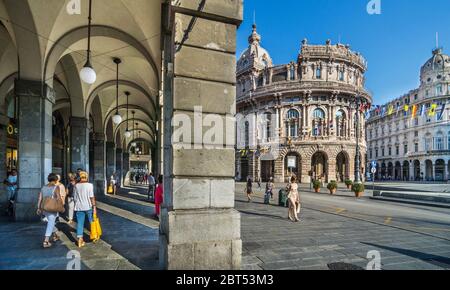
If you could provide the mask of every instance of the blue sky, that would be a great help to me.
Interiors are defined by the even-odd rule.
[[[374,94],[374,104],[380,104],[400,96],[419,86],[420,67],[432,56],[432,51],[436,45],[436,32],[439,32],[439,46],[444,47],[444,52],[450,55],[450,0],[381,0],[381,15],[368,15],[366,7],[370,0],[244,0],[244,21],[238,30],[238,56],[248,45],[247,38],[251,32],[254,10],[256,14],[257,31],[262,35],[262,46],[268,50],[275,64],[281,64],[296,60],[302,39],[307,38],[310,44],[324,44],[327,39],[331,39],[334,44],[338,42],[340,35],[341,43],[350,44],[352,50],[361,52],[370,65],[366,76],[367,80],[366,87]]]

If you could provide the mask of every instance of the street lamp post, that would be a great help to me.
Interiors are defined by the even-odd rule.
[[[355,183],[361,183],[360,168],[360,148],[359,144],[360,136],[360,116],[359,112],[360,104],[360,97],[356,95],[356,101],[355,99],[356,107],[356,115],[355,119],[356,131],[356,144],[355,165]]]

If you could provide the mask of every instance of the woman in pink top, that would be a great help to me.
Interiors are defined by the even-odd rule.
[[[163,186],[163,177],[161,174],[158,178],[158,184],[156,188],[155,195],[155,212],[157,217],[159,218],[160,214],[160,206],[163,202],[163,197],[164,193]]]

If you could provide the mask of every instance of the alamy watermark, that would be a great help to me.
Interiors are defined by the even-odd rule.
[[[73,270],[71,271],[77,270],[81,270],[81,255],[79,251],[74,250],[67,252],[66,258],[69,260],[66,267],[66,270]]]
[[[367,5],[367,13],[371,15],[379,15],[382,13],[381,0],[370,0]]]
[[[69,15],[80,15],[81,13],[81,0],[69,0],[69,1],[66,7],[66,10]]]
[[[381,270],[381,254],[379,251],[373,250],[374,251],[369,251],[367,254],[367,259],[369,259],[370,260],[368,264],[367,265],[366,270]]]

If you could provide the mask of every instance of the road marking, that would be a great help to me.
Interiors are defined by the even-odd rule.
[[[388,225],[392,222],[392,218],[390,217],[389,217],[385,219],[385,224]]]
[[[336,210],[336,214],[340,214],[348,210],[345,209],[343,208],[337,208]]]

